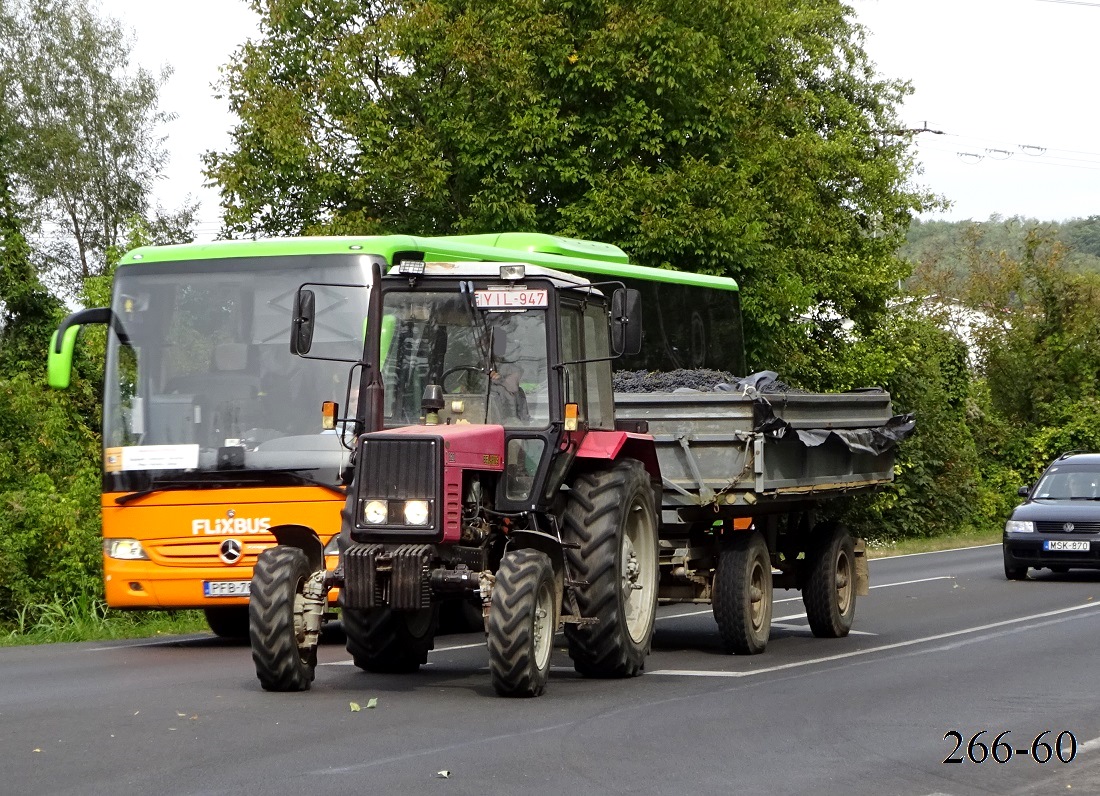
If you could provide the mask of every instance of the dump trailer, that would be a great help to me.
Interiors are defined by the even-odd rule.
[[[354,665],[371,672],[412,672],[425,663],[434,642],[440,604],[455,597],[474,596],[482,605],[492,686],[503,696],[537,696],[546,686],[554,635],[561,628],[576,671],[588,677],[629,677],[641,673],[651,645],[657,601],[712,601],[723,640],[734,652],[762,652],[769,634],[774,567],[781,585],[803,589],[815,634],[840,637],[849,631],[864,570],[856,543],[843,527],[817,521],[817,503],[827,496],[875,487],[892,479],[893,449],[909,422],[892,416],[886,392],[778,396],[748,384],[732,394],[614,395],[613,368],[670,362],[708,368],[718,354],[736,362],[740,332],[736,283],[726,278],[634,266],[612,245],[529,234],[403,239],[403,250],[382,252],[365,239],[363,256],[374,256],[363,354],[351,367],[360,374],[353,416],[343,419],[337,405],[326,408],[331,423],[352,423],[356,433],[335,568],[325,568],[322,539],[285,534],[257,560],[251,584],[250,622],[253,659],[262,688],[275,691],[306,690],[313,680],[326,593],[339,588],[342,621]],[[315,334],[334,322],[325,307],[347,306],[332,291],[367,290],[367,286],[306,284],[297,289],[290,325],[290,350],[303,358],[334,355],[315,350]]]
[[[896,444],[913,429],[913,417],[893,415],[889,393],[878,389],[832,394],[812,394],[789,390],[767,393],[746,385],[738,392],[615,393],[615,410],[620,424],[646,430],[652,436],[661,479],[659,518],[660,580],[658,595],[661,603],[711,603],[723,645],[733,653],[761,653],[768,642],[774,587],[801,589],[811,630],[819,637],[841,637],[852,628],[857,594],[866,594],[868,581],[864,542],[852,538],[841,524],[818,519],[820,503],[838,495],[873,489],[892,481]]]

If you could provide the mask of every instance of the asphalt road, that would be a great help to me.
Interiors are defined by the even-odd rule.
[[[1027,582],[1007,582],[1002,575],[999,546],[871,561],[872,592],[859,600],[854,634],[838,641],[812,638],[797,593],[778,591],[771,645],[760,657],[721,655],[715,625],[705,605],[660,608],[654,650],[640,679],[602,681],[579,678],[559,644],[546,695],[535,700],[503,700],[491,693],[484,645],[477,634],[439,637],[428,666],[415,676],[372,676],[353,668],[341,644],[324,644],[313,691],[297,694],[265,694],[255,679],[248,648],[201,636],[154,641],[73,644],[0,650],[0,793],[41,794],[359,793],[474,794],[874,794],[1100,794],[1100,573],[1034,573]],[[1064,730],[1076,739],[1076,758],[1038,763],[1031,756],[1036,737],[1049,730],[1034,749],[1042,756]],[[1009,762],[965,760],[972,736],[988,746],[1006,730],[997,754]],[[944,763],[957,746],[951,731],[963,738],[955,764]],[[1062,734],[1062,756],[1069,757],[1069,735]]]

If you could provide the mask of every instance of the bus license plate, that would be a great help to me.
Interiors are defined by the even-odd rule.
[[[203,581],[204,596],[208,598],[227,597],[248,597],[250,593],[250,581],[245,580],[241,581]]]
[[[1060,540],[1048,540],[1044,542],[1044,550],[1049,551],[1073,551],[1088,552],[1090,549],[1090,542],[1084,540],[1080,541]]]

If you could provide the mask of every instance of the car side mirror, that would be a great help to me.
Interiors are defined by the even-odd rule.
[[[1025,485],[1019,487],[1017,491],[1018,496],[1025,497],[1029,495],[1030,490],[1030,486]]]
[[[315,295],[312,290],[304,289],[299,289],[295,296],[291,327],[290,350],[292,354],[299,355],[308,354],[312,345],[314,333],[315,309]]]

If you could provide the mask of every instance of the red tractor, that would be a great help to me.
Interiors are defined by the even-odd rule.
[[[482,605],[493,687],[504,696],[537,696],[546,686],[554,634],[562,626],[576,670],[586,676],[625,677],[640,674],[651,645],[658,591],[658,501],[660,477],[652,439],[641,422],[617,424],[612,391],[612,359],[639,350],[641,337],[638,293],[617,282],[597,282],[549,268],[519,263],[404,261],[373,283],[354,419],[353,466],[339,540],[339,565],[326,572],[322,544],[307,531],[285,531],[257,562],[251,588],[250,618],[253,656],[261,686],[277,692],[310,688],[327,591],[339,587],[342,622],[355,665],[372,672],[412,672],[424,663],[434,641],[440,606],[447,600],[464,599]],[[306,285],[297,294],[291,348],[307,356],[325,317]]]

